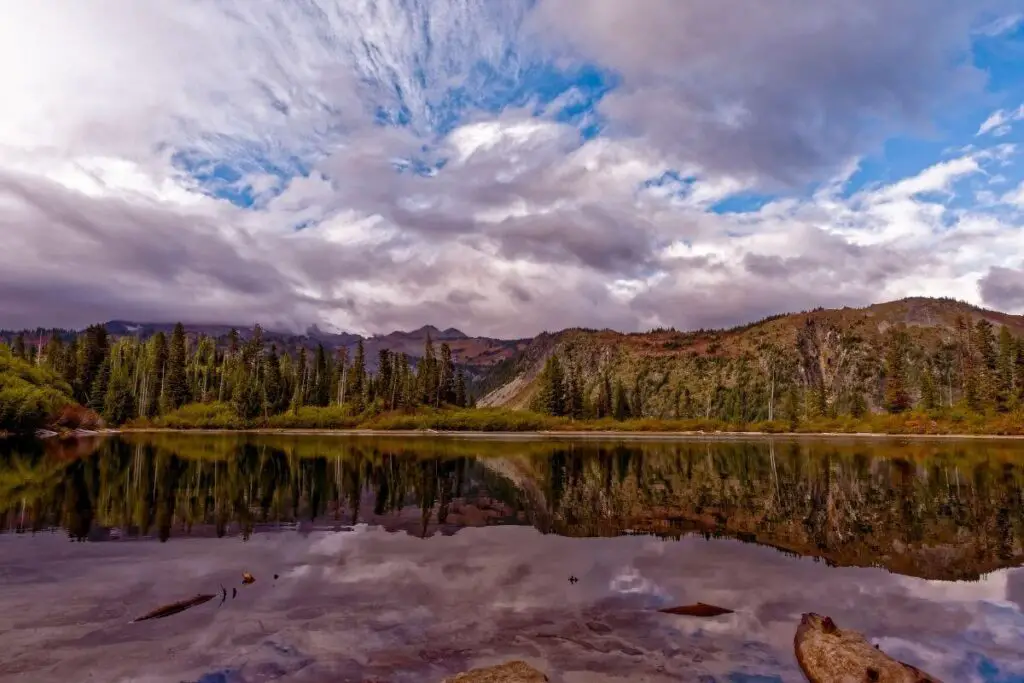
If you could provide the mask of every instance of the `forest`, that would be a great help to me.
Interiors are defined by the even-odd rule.
[[[463,408],[472,404],[462,370],[456,367],[446,342],[436,348],[428,336],[423,355],[414,362],[408,356],[381,349],[374,374],[369,373],[362,340],[350,359],[345,348],[332,355],[319,345],[310,353],[304,345],[294,354],[264,343],[262,329],[257,325],[244,342],[234,329],[222,345],[210,336],[189,337],[179,322],[169,336],[159,332],[144,341],[127,335],[113,340],[103,325],[92,325],[66,342],[61,334],[50,334],[45,344],[31,344],[22,332],[16,336],[10,349],[0,347],[0,431],[41,426],[49,412],[77,412],[59,403],[77,404],[112,426],[153,419],[199,406],[211,406],[238,419],[240,425],[288,413],[298,414],[307,408],[332,409],[340,415],[361,416],[419,408]],[[31,376],[35,381],[13,384],[19,375]]]
[[[435,344],[428,334],[420,357],[381,348],[374,359],[367,359],[363,344],[329,350],[309,341],[283,348],[266,340],[260,327],[215,337],[187,330],[180,324],[146,338],[111,335],[103,325],[94,325],[78,333],[63,331],[9,334],[10,346],[0,343],[0,432],[127,426],[133,428],[260,428],[518,431],[596,430],[645,431],[876,432],[903,434],[1024,434],[1024,337],[981,316],[958,315],[939,325],[884,324],[858,311],[821,311],[772,318],[733,330],[681,332],[662,330],[627,335],[607,331],[573,330],[537,336],[520,354],[491,366],[488,374],[470,384],[447,343]],[[494,390],[476,408],[476,394],[483,387]],[[929,306],[960,305],[929,300]]]

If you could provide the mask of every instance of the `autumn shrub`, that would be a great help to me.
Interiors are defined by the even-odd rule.
[[[60,408],[53,422],[53,425],[60,428],[74,430],[74,429],[93,430],[104,426],[103,420],[96,412],[78,404],[68,404]]]
[[[63,406],[74,403],[70,396],[70,387],[55,374],[46,369],[34,366],[14,356],[6,346],[0,345],[0,432],[30,432],[51,423],[54,417]]]

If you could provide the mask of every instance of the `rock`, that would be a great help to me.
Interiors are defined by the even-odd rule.
[[[794,643],[797,660],[806,677],[812,683],[940,683],[939,680],[910,665],[897,661],[870,644],[861,633],[839,629],[829,617],[809,613],[803,615],[795,636]]]
[[[444,680],[442,683],[543,683],[549,680],[546,675],[521,661],[511,661],[497,666],[474,669]]]
[[[51,438],[58,436],[58,433],[54,431],[46,429],[39,429],[35,431],[35,436],[40,439],[44,439]]]

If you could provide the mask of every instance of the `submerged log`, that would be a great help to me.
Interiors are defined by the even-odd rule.
[[[446,679],[441,683],[546,683],[548,679],[546,675],[519,660],[507,662],[497,666],[474,669]]]
[[[215,597],[215,594],[199,594],[192,598],[162,606],[138,618],[134,619],[132,623],[152,619],[162,618],[179,613],[195,606],[202,604],[211,600]]]
[[[861,633],[838,628],[831,618],[811,613],[803,615],[795,636],[794,643],[798,663],[810,683],[941,683],[939,680],[910,665],[891,658],[869,643]]]
[[[657,611],[662,613],[700,617],[711,617],[733,613],[733,610],[699,602],[694,604],[661,609]]]

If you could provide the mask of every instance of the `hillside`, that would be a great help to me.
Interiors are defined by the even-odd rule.
[[[1018,403],[1024,384],[1024,316],[989,311],[949,299],[912,298],[860,308],[826,309],[777,316],[729,330],[659,330],[637,334],[575,329],[537,337],[520,353],[494,367],[485,383],[488,391],[478,405],[544,409],[549,397],[539,395],[551,378],[544,372],[553,356],[564,381],[563,414],[573,414],[571,393],[578,392],[579,417],[603,417],[617,411],[621,416],[666,418],[707,417],[737,422],[794,417],[790,414],[860,414],[885,409],[886,399],[910,401],[906,407],[950,407],[966,400],[979,409]]]

